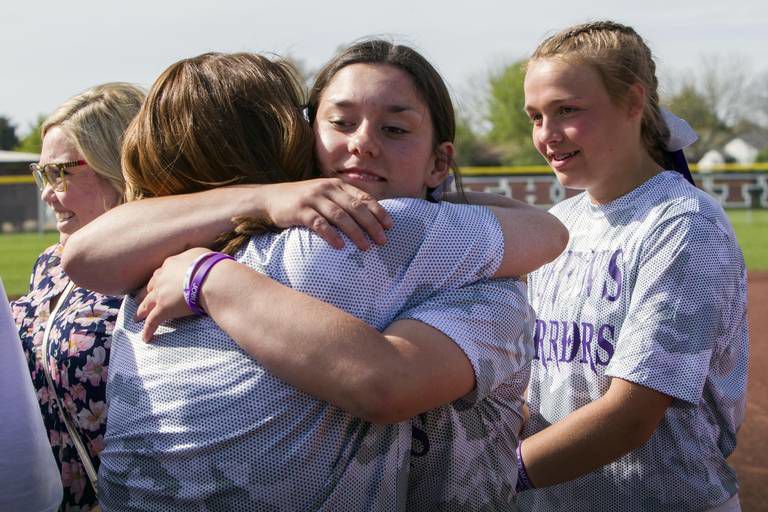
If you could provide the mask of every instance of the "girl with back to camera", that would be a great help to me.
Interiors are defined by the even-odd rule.
[[[526,346],[528,309],[516,283],[477,280],[510,272],[521,263],[510,256],[502,238],[517,233],[516,215],[504,210],[403,199],[384,203],[396,223],[386,246],[365,253],[350,246],[336,252],[306,229],[253,237],[237,259],[267,276],[226,259],[209,270],[198,304],[257,360],[249,358],[208,318],[188,319],[162,327],[159,338],[152,346],[140,343],[141,325],[130,321],[139,303],[128,299],[117,335],[110,384],[110,421],[102,471],[105,507],[114,510],[140,503],[181,507],[195,503],[210,509],[389,510],[468,500],[476,506],[508,503],[512,493],[503,487],[505,475],[488,474],[499,481],[489,495],[487,481],[477,481],[477,467],[515,469],[510,452],[487,449],[501,440],[508,449],[516,444],[516,427],[497,432],[496,423],[520,425],[520,392],[530,347]],[[422,197],[446,177],[452,144],[436,132],[431,108],[406,72],[395,65],[356,60],[330,71],[329,82],[319,93],[317,117],[326,123],[324,136],[337,139],[335,152],[316,146],[321,166],[337,166],[343,159],[357,160],[357,165],[338,168],[338,175],[371,185],[371,194],[383,198],[401,195]],[[155,85],[125,144],[125,166],[131,188],[151,197],[214,186],[228,176],[197,178],[197,168],[224,166],[244,181],[268,182],[275,177],[258,173],[265,166],[242,159],[229,166],[231,133],[196,125],[179,140],[171,137],[178,119],[198,116],[201,104],[240,97],[247,88],[253,100],[207,117],[222,126],[242,126],[246,119],[277,130],[286,125],[279,116],[262,123],[279,97],[244,80],[230,86],[243,64],[215,54],[173,64]],[[170,275],[172,295],[180,296],[182,276],[201,251],[189,251],[164,265],[148,295],[157,303],[163,275]],[[431,468],[410,466],[411,416],[430,411],[417,421],[432,437],[433,451],[423,459]],[[410,49],[371,41],[353,49],[363,55],[392,53],[417,68],[424,65]],[[552,239],[536,258],[544,261],[558,251],[561,227],[540,212],[530,211],[530,217]],[[378,421],[399,422],[391,425],[375,425],[295,390],[277,377],[303,390]],[[199,79],[219,93],[173,104],[196,90]],[[289,90],[290,78],[283,76],[271,86]],[[224,148],[210,161],[207,146]],[[412,160],[398,160],[397,148],[407,151]],[[438,101],[451,106],[443,86]],[[428,469],[444,471],[431,481]],[[289,115],[301,115],[296,101]],[[461,397],[456,404],[429,411]],[[424,477],[409,483],[410,473]],[[265,169],[284,168],[279,161]],[[193,161],[199,153],[207,162]]]
[[[744,416],[747,363],[746,278],[743,258],[726,215],[716,201],[694,186],[680,149],[687,124],[660,111],[654,62],[645,41],[630,27],[607,21],[573,26],[545,40],[530,57],[525,79],[525,107],[533,125],[533,141],[563,186],[586,191],[553,207],[551,212],[564,222],[572,236],[565,253],[529,276],[529,296],[537,314],[535,336],[536,349],[529,392],[531,416],[518,451],[518,505],[524,510],[739,511],[736,475],[725,459],[734,451],[737,431]]]

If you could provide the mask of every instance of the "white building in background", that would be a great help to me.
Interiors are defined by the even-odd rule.
[[[726,144],[723,148],[723,152],[734,159],[737,163],[748,164],[754,163],[759,152],[759,149],[750,144],[740,137],[737,137]]]
[[[20,163],[37,162],[39,158],[39,154],[0,150],[0,163]]]
[[[713,168],[726,162],[725,158],[721,152],[716,150],[708,150],[702,157],[698,162],[698,168],[700,172],[711,172]]]
[[[723,150],[727,157],[730,157],[738,163],[747,164],[751,164],[755,162],[758,154],[768,146],[768,134],[761,132],[751,132],[735,138],[724,146]]]
[[[726,163],[735,163],[749,165],[755,163],[758,154],[768,146],[768,133],[758,132],[751,132],[732,139],[720,149],[722,150],[710,150],[706,152],[698,162],[699,168],[705,172],[710,170],[714,167]]]

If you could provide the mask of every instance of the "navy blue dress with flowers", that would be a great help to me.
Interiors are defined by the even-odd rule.
[[[55,459],[60,469],[64,493],[61,511],[89,511],[97,505],[96,496],[65,425],[60,419],[54,397],[50,396],[49,389],[42,364],[48,364],[56,391],[85,444],[94,467],[98,468],[106,425],[106,409],[105,396],[111,337],[122,298],[102,295],[76,286],[59,308],[50,333],[48,354],[41,354],[45,329],[52,309],[52,300],[62,293],[69,281],[61,266],[62,245],[57,244],[45,250],[39,257],[33,269],[29,293],[12,303],[11,307],[31,374]]]

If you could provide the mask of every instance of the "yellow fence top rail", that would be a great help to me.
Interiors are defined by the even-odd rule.
[[[523,175],[547,175],[552,173],[551,169],[545,165],[532,165],[528,166],[499,166],[477,167],[460,167],[462,176],[488,176]],[[768,163],[757,163],[748,165],[742,164],[724,164],[708,167],[706,172],[726,173],[742,173],[763,172],[768,171]],[[0,176],[0,185],[9,184],[34,183],[34,178],[30,175],[14,175],[12,176]],[[690,164],[691,171],[695,173],[701,172],[696,164]]]
[[[33,178],[32,175],[16,175],[14,176],[0,176],[0,185],[7,184],[31,183],[35,183]]]
[[[460,169],[462,176],[488,176],[511,175],[550,174],[552,171],[547,165],[532,165],[530,166],[510,166],[476,167],[461,167]],[[691,171],[695,173],[700,172],[716,172],[720,173],[725,172],[740,173],[761,172],[768,171],[768,163],[755,163],[753,164],[724,164],[707,167],[706,171],[700,171],[698,164],[690,164]]]

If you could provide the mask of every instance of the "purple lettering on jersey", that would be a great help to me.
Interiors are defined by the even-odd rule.
[[[542,363],[546,368],[546,360],[543,356],[544,350],[544,338],[546,334],[546,328],[547,322],[536,318],[536,323],[534,335],[534,349],[535,347],[534,359],[542,359]]]
[[[595,352],[596,363],[604,366],[608,365],[614,353],[614,347],[612,342],[615,334],[615,330],[614,325],[606,324],[601,326],[598,332],[597,340],[598,346],[608,355],[606,360],[601,359],[600,354],[597,349]],[[610,334],[610,340],[606,337],[605,333]]]
[[[535,359],[540,360],[542,365],[546,370],[549,361],[554,361],[558,371],[561,363],[572,363],[576,362],[582,365],[588,365],[592,372],[597,374],[597,366],[608,366],[614,354],[615,328],[612,324],[604,324],[596,328],[592,323],[584,322],[580,323],[576,322],[537,319],[534,335]],[[581,351],[580,358],[576,359]],[[545,348],[545,338],[547,347]]]
[[[555,361],[556,366],[559,368],[559,364],[557,358],[558,349],[559,331],[559,322],[552,319],[549,323],[551,329],[549,337],[549,348],[547,357],[547,361]]]
[[[615,283],[616,289],[614,294],[610,294],[608,290],[608,279],[604,284],[602,293],[602,297],[610,301],[615,301],[620,296],[622,285],[622,274],[620,266],[617,262],[622,255],[622,250],[618,249],[613,254],[609,262],[608,269],[608,275]]]
[[[590,323],[582,322],[582,337],[581,335],[582,343],[582,356],[579,362],[583,364],[590,363],[590,366],[594,367],[593,366],[591,354],[591,345],[592,339],[594,332],[594,326]]]
[[[580,341],[580,333],[578,325],[576,322],[572,322],[572,336],[568,338],[568,322],[562,320],[562,324],[561,355],[560,362],[572,362],[575,358],[579,350],[581,344]]]
[[[568,277],[573,272],[567,272],[570,265],[574,258],[575,253],[572,251],[568,251],[566,256],[562,258],[563,263],[560,269],[556,272],[557,278],[556,282],[552,291],[551,296],[552,303],[553,305],[558,298],[558,293],[560,288],[563,283],[567,281]]]
[[[584,292],[584,297],[590,297],[592,289],[594,280],[594,271],[595,263],[598,258],[598,254],[593,251],[589,256],[589,264],[584,266],[584,275],[582,283],[582,288]]]

